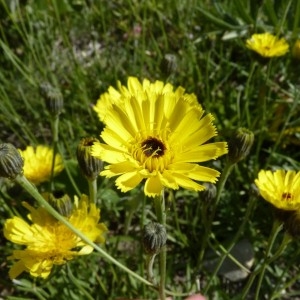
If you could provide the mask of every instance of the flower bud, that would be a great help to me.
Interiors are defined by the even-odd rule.
[[[46,199],[52,207],[56,210],[63,216],[68,217],[71,215],[73,206],[71,200],[69,196],[62,191],[55,191],[55,192],[47,194],[45,196]]]
[[[23,170],[24,162],[19,151],[11,144],[7,143],[1,143],[0,146],[0,177],[3,177],[13,179],[18,175],[23,173]]]
[[[230,162],[232,163],[236,163],[244,159],[249,153],[253,144],[254,140],[254,136],[253,132],[245,128],[238,128],[231,138],[228,143],[228,151],[229,149],[228,157]]]
[[[143,233],[143,242],[144,248],[146,253],[153,255],[153,254],[157,254],[166,243],[167,239],[167,235],[165,227],[161,224],[152,222],[147,224],[144,228]]]
[[[217,192],[216,185],[211,183],[203,183],[203,186],[205,186],[205,190],[201,191],[200,194],[201,199],[207,204],[212,203],[216,196]]]
[[[77,159],[81,170],[85,177],[89,180],[95,180],[102,169],[103,167],[103,161],[91,155],[92,146],[93,146],[95,142],[99,141],[95,138],[92,137],[82,138],[77,148]]]
[[[40,85],[40,93],[44,99],[45,101],[46,106],[51,115],[55,116],[59,115],[62,111],[64,104],[63,97],[59,89],[55,88],[48,83],[44,83]]]

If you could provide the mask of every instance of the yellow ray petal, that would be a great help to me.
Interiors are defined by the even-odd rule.
[[[214,143],[211,143],[202,145],[187,151],[180,153],[176,156],[176,162],[202,162],[217,158],[218,157],[228,152],[227,148],[227,144],[223,142],[218,142]]]
[[[198,165],[187,163],[177,163],[173,165],[172,166],[171,170],[173,171],[173,174],[183,174],[183,175],[191,178],[192,179],[199,181],[210,182],[215,183],[217,179],[217,178],[220,174],[220,172],[210,168]]]
[[[136,187],[143,179],[143,178],[139,173],[135,171],[136,172],[129,172],[120,176],[116,179],[116,185],[122,192],[126,192]]]
[[[162,191],[163,187],[163,186],[159,178],[160,177],[151,177],[146,180],[144,189],[145,195],[149,196],[150,197],[154,197],[160,195]]]

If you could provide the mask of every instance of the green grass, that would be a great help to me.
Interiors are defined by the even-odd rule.
[[[263,261],[274,218],[271,207],[260,198],[252,185],[260,168],[289,168],[298,171],[300,166],[299,61],[292,57],[291,52],[266,64],[261,63],[245,45],[245,41],[252,33],[269,31],[284,36],[292,46],[299,34],[300,5],[297,1],[279,0],[252,1],[242,0],[207,1],[184,0],[162,1],[149,0],[91,1],[44,0],[34,1],[10,1],[0,0],[0,141],[13,143],[18,148],[39,144],[52,144],[50,117],[40,93],[40,84],[47,82],[60,90],[64,98],[64,109],[60,119],[59,139],[69,173],[64,172],[55,179],[72,197],[78,190],[88,194],[88,186],[81,177],[76,162],[76,149],[81,136],[100,136],[102,126],[92,108],[101,94],[119,80],[125,85],[128,76],[169,81],[175,86],[181,85],[190,93],[195,93],[206,111],[213,114],[221,140],[227,141],[237,127],[246,127],[255,133],[255,143],[248,157],[234,167],[226,183],[217,208],[209,240],[203,242],[206,233],[205,214],[211,211],[201,194],[181,190],[168,194],[167,228],[169,236],[167,247],[167,289],[181,293],[197,292],[197,278],[209,299],[240,299],[248,278],[237,283],[230,282],[220,275],[214,276],[202,266],[201,254],[213,248],[227,247],[238,240],[247,239],[253,247],[255,255],[252,270]],[[103,258],[97,253],[75,260],[62,267],[57,267],[47,280],[35,279],[25,273],[13,282],[7,277],[10,264],[6,259],[15,247],[0,234],[1,263],[0,274],[0,295],[6,299],[129,299],[158,299],[157,292],[141,283]],[[113,179],[98,178],[98,196],[102,199],[101,218],[109,228],[105,250],[119,261],[143,277],[145,273],[145,256],[140,242],[142,225],[155,218],[152,202],[135,191],[123,195],[115,188]],[[299,242],[296,238],[278,259],[267,267],[260,290],[261,299],[296,299],[300,296],[299,276]],[[31,198],[16,185],[2,179],[0,198],[0,226],[14,213],[26,214],[20,203]],[[168,73],[162,62],[166,55],[175,55],[177,68]],[[236,241],[234,237],[244,220],[249,203],[252,203],[243,229]],[[222,171],[226,163],[226,157],[213,162],[214,167]],[[255,280],[245,299],[254,299],[257,284]],[[278,248],[282,237],[282,231],[275,241],[273,252]],[[77,186],[71,184],[70,175]],[[286,129],[290,129],[292,134],[286,134]]]

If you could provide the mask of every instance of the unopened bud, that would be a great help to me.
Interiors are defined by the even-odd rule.
[[[24,162],[19,151],[11,144],[7,143],[1,143],[0,146],[0,177],[4,177],[6,178],[13,179],[18,175],[23,173],[23,170]]]
[[[55,192],[47,194],[45,197],[49,204],[63,216],[68,217],[71,215],[73,206],[70,197],[62,191],[55,191]]]
[[[59,89],[55,88],[48,83],[44,83],[40,85],[40,93],[44,99],[45,101],[46,106],[51,115],[57,116],[61,113],[64,105],[63,97]]]
[[[229,161],[232,163],[236,163],[244,159],[249,153],[253,144],[254,140],[254,136],[253,132],[245,128],[238,128],[231,138],[228,143],[228,148],[229,152],[228,155]]]
[[[144,227],[143,234],[143,242],[144,248],[146,253],[153,255],[153,254],[157,254],[166,243],[167,239],[167,235],[165,227],[161,224],[157,223],[153,223],[151,222]]]
[[[103,161],[91,155],[92,146],[95,144],[93,143],[100,142],[95,138],[92,137],[82,138],[77,148],[77,159],[81,170],[85,177],[89,180],[95,180],[100,172],[103,168]]]
[[[212,203],[216,196],[217,192],[216,185],[211,183],[203,183],[203,186],[205,186],[205,190],[201,191],[200,194],[201,199],[206,203]]]

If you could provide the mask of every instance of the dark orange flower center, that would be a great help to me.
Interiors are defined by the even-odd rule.
[[[282,200],[288,200],[286,201],[291,200],[292,196],[291,193],[286,193],[285,191],[282,195]]]
[[[141,145],[142,145],[143,153],[148,157],[159,157],[164,155],[166,148],[162,141],[158,140],[159,139],[152,137],[150,137],[143,141]]]

